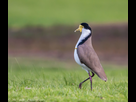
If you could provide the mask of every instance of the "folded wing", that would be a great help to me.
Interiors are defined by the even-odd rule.
[[[88,46],[85,44],[81,44],[83,45],[79,45],[77,48],[77,52],[81,63],[85,64],[88,68],[89,68],[103,80],[106,81],[107,79],[106,75],[100,62],[99,59],[92,46]]]

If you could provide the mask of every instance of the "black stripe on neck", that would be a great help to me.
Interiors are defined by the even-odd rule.
[[[91,36],[91,32],[85,39],[81,40],[81,41],[78,45],[78,46],[81,45],[86,41],[87,41],[87,39]]]

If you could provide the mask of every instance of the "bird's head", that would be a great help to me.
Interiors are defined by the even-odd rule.
[[[80,27],[73,32],[80,31],[81,33],[83,29],[88,30],[90,30],[91,32],[91,30],[90,26],[86,23],[82,23],[78,26]]]

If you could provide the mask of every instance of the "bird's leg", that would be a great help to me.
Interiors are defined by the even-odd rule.
[[[82,84],[89,79],[90,79],[90,77],[84,80],[84,81],[79,84],[79,88],[81,89]]]
[[[89,75],[89,78],[85,79],[84,81],[79,84],[79,88],[81,89],[82,84],[89,79],[90,79],[90,77]],[[95,75],[92,71],[92,76],[91,77],[93,77]],[[88,74],[90,74],[89,71]],[[92,85],[90,86],[92,87]],[[93,88],[91,88],[91,89],[92,89]]]
[[[90,72],[88,72],[90,80],[91,86],[91,91],[92,89],[92,78],[94,75],[94,73],[92,73],[92,77],[91,78]]]
[[[93,77],[95,75],[92,71],[92,76],[90,77]]]

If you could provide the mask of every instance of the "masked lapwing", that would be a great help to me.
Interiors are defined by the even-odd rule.
[[[86,23],[81,23],[79,26],[79,28],[75,30],[75,32],[78,31],[82,32],[78,41],[75,47],[74,54],[74,58],[77,63],[85,70],[86,70],[89,75],[89,78],[85,79],[84,81],[79,84],[79,88],[81,89],[82,84],[89,79],[90,79],[91,89],[92,91],[92,78],[95,74],[100,78],[106,82],[107,80],[107,78],[103,68],[97,55],[92,45],[92,31],[88,24]],[[91,77],[90,72],[92,72],[92,76]]]

